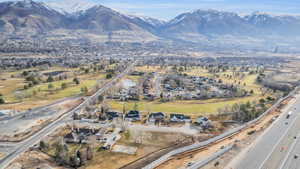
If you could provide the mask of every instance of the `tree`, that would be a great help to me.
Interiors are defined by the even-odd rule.
[[[80,120],[80,117],[78,113],[74,113],[73,116],[73,120]]]
[[[53,82],[54,80],[52,76],[48,76],[47,80],[48,84],[49,82]]]
[[[99,95],[98,98],[98,100],[100,103],[103,102],[104,98],[102,95]]]
[[[71,156],[70,159],[70,166],[76,169],[76,168],[80,167],[80,158],[76,156],[78,155],[75,153],[75,155]]]
[[[22,73],[22,77],[23,76],[25,77],[29,75],[28,71],[23,71]]]
[[[112,78],[112,74],[110,73],[109,72],[106,76],[106,79],[111,79]]]
[[[89,93],[88,92],[88,88],[85,86],[81,88],[81,92],[85,94]]]
[[[46,152],[48,150],[49,146],[46,142],[42,141],[40,141],[39,148],[42,152]]]
[[[61,86],[62,89],[66,89],[67,88],[67,84],[66,83],[62,83]]]
[[[80,82],[78,78],[74,78],[73,81],[77,86],[78,84],[79,86]]]
[[[52,89],[54,87],[52,83],[48,84],[48,89]]]
[[[23,89],[24,87],[24,90],[26,90],[30,87],[28,85],[24,85]]]
[[[63,143],[59,143],[56,145],[55,154],[55,160],[59,165],[63,165],[68,164],[69,159],[70,159],[68,155],[69,154],[69,150],[67,145]]]
[[[0,104],[5,104],[5,101],[3,97],[1,95],[0,100]]]
[[[264,104],[266,102],[265,99],[263,99],[263,98],[259,100],[260,104]]]
[[[251,89],[250,94],[254,94],[254,91],[252,90]]]

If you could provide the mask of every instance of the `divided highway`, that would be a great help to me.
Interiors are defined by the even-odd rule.
[[[300,135],[299,134],[300,128],[300,97],[297,93],[295,102],[280,116],[275,121],[258,139],[246,153],[244,153],[238,163],[234,166],[230,166],[227,168],[242,169],[278,169],[282,166],[287,169],[291,169],[289,162],[292,165],[297,166],[292,159],[293,153],[300,153],[300,144],[296,136]],[[297,143],[296,149],[291,151],[290,147],[294,145],[296,140]]]
[[[98,96],[102,94],[110,88],[115,85],[116,82],[130,72],[134,66],[137,62],[136,60],[135,62],[130,65],[126,70],[107,83],[93,95],[85,99],[85,101],[59,118],[45,127],[29,138],[22,142],[18,144],[12,152],[4,157],[4,158],[0,160],[0,169],[4,169],[6,167],[14,160],[20,155],[26,151],[31,147],[40,142],[41,139],[49,134],[64,124],[66,120],[72,118],[73,113],[79,111],[84,108],[88,105],[94,100],[98,98]]]

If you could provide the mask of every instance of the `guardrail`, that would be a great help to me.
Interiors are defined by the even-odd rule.
[[[286,96],[280,99],[271,107],[257,118],[240,126],[226,132],[222,134],[215,137],[209,139],[205,141],[197,143],[184,147],[174,150],[168,153],[156,160],[141,169],[153,169],[157,167],[163,163],[167,161],[173,156],[179,154],[196,149],[198,149],[208,145],[215,142],[220,141],[223,139],[227,138],[239,132],[249,126],[255,123],[261,119],[275,108],[279,106],[282,101],[288,98],[296,93],[296,90],[297,92],[299,88],[297,86],[295,89]]]
[[[190,167],[186,167],[186,169],[198,169],[205,166],[212,161],[218,158],[222,155],[231,150],[234,146],[233,144],[231,145],[226,147],[220,150],[207,158],[201,161],[199,161],[195,163],[191,166]]]

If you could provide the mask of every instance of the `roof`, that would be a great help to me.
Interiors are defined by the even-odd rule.
[[[158,113],[151,113],[149,116],[149,118],[164,118],[165,116],[165,114],[161,112],[156,112]]]
[[[178,119],[184,119],[185,117],[185,115],[181,114],[172,114],[171,113],[170,118],[174,118],[174,117]]]

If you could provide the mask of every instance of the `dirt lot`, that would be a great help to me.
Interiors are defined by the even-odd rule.
[[[94,160],[89,163],[85,168],[90,169],[97,169],[101,168],[110,169],[114,169],[123,167],[127,169],[131,168],[138,168],[144,165],[145,161],[141,161],[137,162],[136,161],[146,155],[151,154],[163,148],[168,147],[175,145],[175,143],[185,139],[185,136],[181,134],[171,133],[144,132],[137,134],[132,133],[130,134],[126,133],[123,135],[121,140],[117,142],[117,144],[131,146],[138,148],[136,155],[131,155],[119,153],[115,153],[106,151],[98,151],[95,155]],[[135,161],[136,162],[128,166],[124,165]]]

